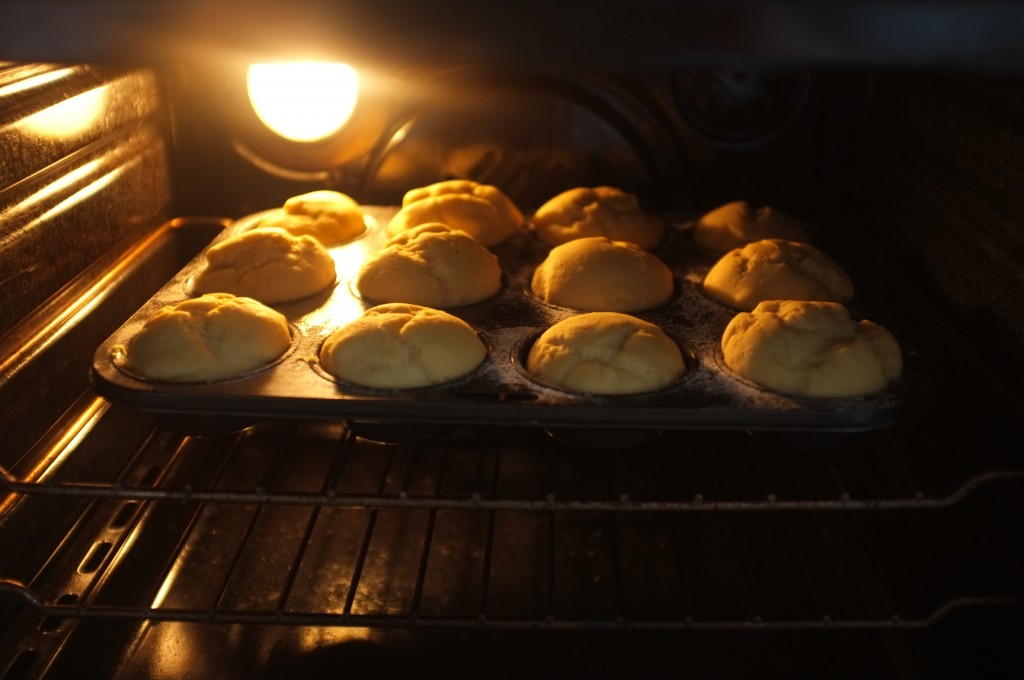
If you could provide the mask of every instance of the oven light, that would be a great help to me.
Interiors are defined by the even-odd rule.
[[[281,136],[293,141],[308,142],[320,140],[338,131],[348,122],[355,108],[358,92],[358,81],[356,71],[347,64],[324,62],[292,62],[290,63],[254,64],[249,67],[247,81],[249,97],[255,113],[266,126]]]

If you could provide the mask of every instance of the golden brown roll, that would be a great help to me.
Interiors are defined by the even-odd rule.
[[[686,364],[678,345],[658,326],[629,315],[613,312],[591,312],[570,317],[548,328],[533,344],[526,359],[526,370],[541,383],[571,391],[601,395],[622,395],[643,393],[667,387],[686,372]]]
[[[763,206],[755,209],[746,201],[735,201],[721,206],[703,215],[697,222],[692,231],[692,237],[695,244],[707,250],[718,252],[727,252],[752,242],[764,239],[781,239],[800,242],[809,242],[810,236],[805,225],[787,214],[770,206]]]
[[[124,368],[138,376],[154,380],[177,382],[213,381],[236,377],[271,364],[284,354],[291,342],[289,326],[283,315],[253,299],[222,293],[213,293],[165,307],[151,316],[125,349]]]
[[[439,223],[429,223],[401,232],[387,241],[382,248],[364,263],[355,280],[356,289],[362,297],[377,302],[404,302],[436,308],[450,308],[479,302],[495,295],[501,288],[501,268],[497,257],[467,233]]]
[[[581,187],[568,190],[550,199],[537,210],[531,220],[531,227],[538,238],[549,245],[556,246],[579,238],[601,236],[617,241],[626,241],[648,249],[658,245],[663,239],[665,226],[662,220],[644,211],[640,206],[636,196],[614,187],[600,186],[595,188]]]
[[[852,319],[846,307],[831,301],[763,301],[751,312],[740,312],[727,326],[721,339],[724,362],[732,371],[768,389],[787,394],[815,397],[852,397],[865,395],[883,390],[901,376],[902,356],[899,344],[887,329],[870,321]]]
[[[474,329],[462,320],[443,311],[415,305],[397,303],[381,305],[367,309],[363,315],[331,334],[320,350],[320,364],[325,371],[346,382],[371,388],[408,389],[442,384],[460,378],[477,368],[487,356],[487,348]]]
[[[731,308],[749,311],[763,300],[815,300],[848,303],[854,299],[854,285],[842,267],[822,251],[808,244],[778,239],[764,239],[733,250],[726,254],[713,266],[704,279],[703,288],[708,297]]]
[[[310,236],[295,236],[279,228],[258,228],[238,234],[213,245],[206,252],[206,264],[193,280],[192,291],[198,294],[224,292],[256,299],[265,304],[276,304],[303,298],[326,289],[335,283],[337,276],[335,263],[328,250],[316,239]]]
[[[531,279],[532,292],[546,302],[583,311],[635,312],[656,307],[668,301],[674,292],[674,282],[672,272],[664,262],[638,245],[622,241],[613,241],[606,237],[585,237],[554,247],[534,272]]]
[[[283,229],[296,236],[307,235],[316,238],[327,247],[337,246],[348,242],[363,234],[366,228],[362,208],[355,200],[343,193],[330,190],[319,190],[291,197],[285,201],[282,209],[259,222],[257,227],[274,227]]]
[[[523,226],[524,222],[521,212],[508,196],[496,187],[469,180],[448,180],[410,190],[404,195],[401,208],[388,224],[388,235],[393,237],[411,228],[428,223],[442,223],[454,229],[467,233],[486,247],[491,247],[504,242]]]

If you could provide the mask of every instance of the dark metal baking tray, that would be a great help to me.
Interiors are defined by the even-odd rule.
[[[384,242],[386,224],[396,208],[364,206],[368,228],[363,237],[331,250],[338,265],[339,279],[333,288],[309,298],[275,306],[292,324],[294,339],[290,351],[274,365],[243,377],[217,382],[179,384],[152,382],[133,376],[119,366],[124,347],[154,311],[190,297],[188,282],[204,263],[201,252],[96,350],[91,375],[94,389],[108,400],[149,412],[168,428],[197,433],[240,427],[267,418],[341,419],[354,423],[445,427],[468,423],[515,424],[560,428],[669,429],[738,429],[754,431],[855,432],[884,428],[917,411],[928,400],[928,377],[923,361],[889,320],[879,316],[863,294],[854,269],[859,298],[850,308],[855,317],[875,319],[893,330],[904,351],[904,376],[886,391],[858,398],[799,398],[766,391],[730,372],[721,361],[719,337],[735,312],[705,298],[699,284],[717,257],[692,246],[684,223],[670,223],[665,240],[654,252],[672,268],[676,282],[675,296],[665,306],[634,314],[660,326],[684,348],[689,370],[675,385],[651,394],[615,397],[576,394],[538,384],[524,371],[521,360],[531,340],[549,325],[579,312],[546,304],[529,293],[529,278],[549,249],[526,229],[495,249],[503,270],[503,288],[496,297],[481,303],[447,310],[477,328],[489,346],[489,359],[469,376],[447,385],[411,390],[373,390],[338,383],[319,368],[316,355],[328,334],[375,303],[354,293],[352,282],[361,262]],[[217,237],[216,241],[247,227],[268,211],[239,220]]]

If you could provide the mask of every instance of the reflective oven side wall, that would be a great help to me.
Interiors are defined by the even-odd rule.
[[[87,388],[87,369],[96,345],[173,273],[154,268],[140,280],[141,285],[127,294],[133,299],[110,298],[112,288],[96,277],[169,215],[172,190],[168,159],[169,137],[162,91],[154,71],[110,66],[4,63],[0,65],[0,351],[0,462],[6,470],[16,467],[21,456]]]

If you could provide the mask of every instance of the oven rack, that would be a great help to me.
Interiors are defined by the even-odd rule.
[[[613,433],[618,445],[610,448],[601,429],[557,433],[575,438],[568,443],[536,428],[492,428],[493,436],[468,447],[455,427],[425,441],[397,444],[364,440],[343,423],[319,421],[266,422],[238,433],[209,437],[178,436],[143,424],[136,440],[114,434],[139,414],[94,397],[77,412],[70,427],[25,458],[36,461],[24,475],[0,467],[0,489],[6,494],[105,499],[189,501],[283,506],[643,512],[796,511],[868,511],[950,507],[987,485],[1024,480],[1024,465],[996,447],[976,447],[965,457],[956,441],[914,427],[870,433],[836,434],[660,432]],[[272,470],[280,469],[310,437],[316,439],[323,476],[348,468],[361,476],[357,484],[325,478],[324,483],[296,485],[262,478],[247,485],[226,485],[193,475],[197,459],[206,456],[237,467],[254,454]],[[511,485],[501,476],[511,463],[531,477],[529,485]],[[449,457],[460,467],[444,477]],[[567,483],[568,476],[583,478],[585,484]]]
[[[755,614],[747,618],[731,620],[702,620],[689,614],[677,619],[654,620],[628,618],[619,614],[599,619],[583,619],[550,615],[527,619],[508,619],[490,618],[484,614],[461,617],[422,616],[417,613],[386,615],[357,615],[349,613],[296,612],[279,610],[257,611],[117,606],[102,606],[79,603],[77,596],[66,594],[56,604],[47,604],[21,583],[0,579],[0,591],[19,596],[35,615],[46,618],[51,626],[62,620],[143,620],[155,623],[159,622],[342,627],[388,629],[518,630],[663,632],[684,630],[709,631],[761,630],[766,631],[871,630],[882,628],[924,629],[937,625],[962,610],[973,608],[1012,608],[1024,605],[1024,595],[958,597],[943,604],[936,610],[919,618],[904,618],[895,612],[872,619],[837,619],[826,613],[817,618],[801,620],[771,620]]]
[[[38,478],[13,482],[7,471],[0,540],[18,548],[0,556],[0,616],[22,616],[49,630],[83,618],[354,627],[579,630],[671,630],[928,628],[967,608],[1024,605],[1024,567],[1013,512],[992,512],[992,500],[1019,497],[1020,470],[997,468],[998,456],[971,455],[964,475],[944,437],[932,434],[929,470],[947,470],[940,478],[926,478],[905,445],[923,438],[927,429],[870,434],[829,451],[785,449],[741,433],[670,433],[630,446],[602,448],[563,444],[537,428],[460,428],[440,438],[414,444],[380,444],[353,435],[342,422],[270,421],[231,435],[192,437],[162,431],[136,412],[92,399],[33,459]],[[33,522],[41,516],[71,518],[62,524]],[[845,491],[824,495],[823,480]]]

